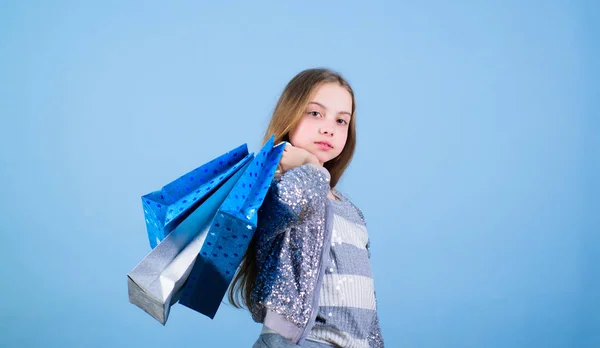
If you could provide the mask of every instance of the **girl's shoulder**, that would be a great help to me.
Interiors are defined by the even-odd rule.
[[[337,199],[337,200],[334,201],[342,202],[356,206],[353,202],[352,199],[352,197],[345,192],[343,192],[339,190],[336,188],[332,188],[332,192]]]
[[[332,189],[334,195],[340,199],[338,200],[330,200],[332,204],[340,207],[346,207],[355,211],[360,219],[365,226],[366,224],[365,217],[361,210],[352,202],[351,197],[347,194],[340,191],[336,188]]]

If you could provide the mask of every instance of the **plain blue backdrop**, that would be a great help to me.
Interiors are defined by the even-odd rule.
[[[0,347],[250,347],[261,329],[246,312],[224,304],[213,321],[177,304],[165,328],[127,300],[126,274],[149,252],[140,197],[245,141],[253,152],[258,149],[273,108],[286,82],[303,69],[323,66],[342,72],[356,91],[358,144],[355,158],[339,186],[366,214],[372,245],[372,257],[382,330],[388,347],[600,347],[599,217],[600,131],[598,92],[598,5],[593,1],[389,1],[168,2],[162,1],[1,1],[0,6],[0,209],[1,225]]]

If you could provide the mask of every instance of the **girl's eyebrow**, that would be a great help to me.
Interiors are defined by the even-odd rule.
[[[327,107],[320,103],[315,101],[312,101],[308,103],[311,104],[315,104],[321,107],[326,110],[327,110]],[[341,111],[337,114],[345,114],[349,116],[351,116],[351,113],[346,111]]]

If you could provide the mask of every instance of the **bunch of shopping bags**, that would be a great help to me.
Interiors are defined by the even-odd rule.
[[[274,146],[274,135],[257,154],[249,153],[246,143],[222,155],[169,183],[160,190],[144,195],[142,199],[148,237],[152,250],[128,275],[128,290],[130,302],[138,306],[165,326],[171,306],[177,302],[209,317],[214,317],[250,242],[257,225],[257,213],[267,193],[285,147],[285,142]]]

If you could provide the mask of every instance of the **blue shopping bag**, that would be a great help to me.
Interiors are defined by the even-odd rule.
[[[224,182],[255,156],[248,154],[247,144],[243,144],[184,175],[166,185],[160,190],[142,196],[142,200],[148,237],[151,247],[155,248],[165,237],[199,206],[202,201]]]
[[[264,200],[284,150],[285,142],[273,147],[274,136],[272,136],[245,171],[218,210],[213,220],[203,245],[181,294],[180,303],[211,318],[214,317],[251,240],[257,225],[257,213]]]

